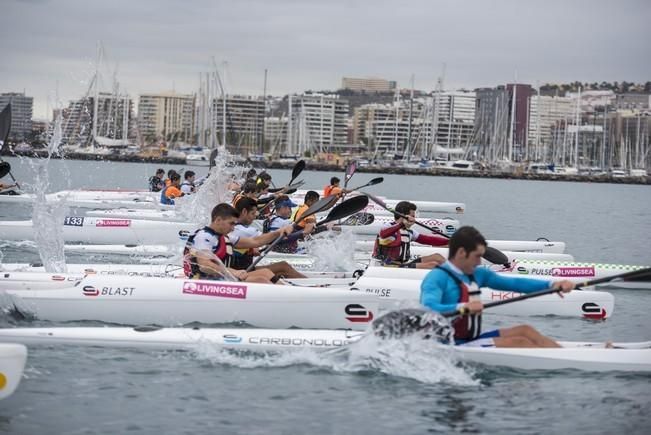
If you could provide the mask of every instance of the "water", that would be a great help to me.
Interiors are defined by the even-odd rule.
[[[234,433],[319,433],[419,434],[428,432],[531,433],[648,433],[651,376],[621,373],[586,373],[578,371],[525,371],[477,366],[459,367],[442,354],[432,354],[415,342],[386,349],[370,348],[345,358],[304,353],[293,355],[273,356],[233,355],[204,345],[195,352],[170,352],[52,347],[31,347],[25,378],[14,396],[0,403],[0,432],[25,434],[46,433],[92,434],[137,433]],[[461,222],[477,226],[488,238],[529,240],[540,237],[567,242],[569,252],[582,261],[651,265],[648,243],[651,230],[651,187],[637,186],[384,175],[385,182],[371,191],[393,198],[466,202],[467,210]],[[486,315],[487,328],[526,322],[555,337],[570,340],[647,340],[651,338],[651,291],[615,290],[616,304],[615,316],[604,322],[557,318],[522,318]],[[159,166],[169,170],[168,165],[51,161],[50,174],[70,174],[51,179],[51,191],[72,187],[117,188],[146,188],[147,179]],[[2,246],[3,261],[38,261],[38,255],[19,248]],[[1,205],[0,219],[28,219],[31,212],[29,207]],[[307,185],[322,188],[333,174],[305,172],[301,175]],[[33,180],[28,164],[9,158],[19,180]],[[271,171],[277,186],[289,180],[289,171]],[[377,175],[357,173],[350,182],[354,187]],[[194,168],[202,176],[205,168]]]

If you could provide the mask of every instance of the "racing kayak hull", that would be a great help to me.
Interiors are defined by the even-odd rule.
[[[192,350],[210,346],[227,349],[267,352],[309,349],[317,351],[341,350],[363,340],[366,334],[361,332],[338,330],[294,330],[191,328],[173,328],[143,329],[107,327],[71,327],[67,328],[24,328],[0,329],[0,340],[31,345],[66,345],[169,350]],[[453,346],[441,345],[432,340],[427,342],[442,352],[451,353],[457,360],[492,366],[500,366],[523,370],[554,370],[573,369],[587,371],[622,371],[651,372],[651,342],[631,343],[615,343],[613,348],[604,348],[602,343],[580,342],[559,342],[564,347],[552,349],[532,348],[508,348]]]
[[[15,343],[0,343],[0,400],[9,397],[17,388],[22,378],[27,356],[27,349],[23,344]]]

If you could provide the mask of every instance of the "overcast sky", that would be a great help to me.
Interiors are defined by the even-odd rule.
[[[55,103],[56,90],[62,103],[83,96],[94,71],[97,41],[102,41],[107,57],[102,69],[106,84],[110,83],[110,70],[117,68],[117,81],[137,100],[138,93],[171,90],[188,93],[197,90],[199,72],[211,70],[213,56],[219,66],[227,61],[227,93],[262,94],[264,69],[269,69],[268,94],[277,95],[306,90],[337,89],[343,76],[382,77],[408,87],[413,72],[417,89],[432,90],[445,62],[445,89],[491,86],[513,81],[516,72],[519,83],[586,81],[651,81],[651,1],[645,0],[530,0],[497,1],[373,0],[3,0],[0,6],[0,92],[24,91],[35,99],[35,117],[45,117]]]

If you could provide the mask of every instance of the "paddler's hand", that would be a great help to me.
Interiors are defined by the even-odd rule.
[[[312,233],[315,227],[315,224],[313,223],[306,223],[303,232],[305,235],[308,235]]]
[[[244,281],[248,276],[248,273],[244,270],[231,270],[232,274],[237,278],[240,280]]]
[[[560,280],[562,281],[557,281],[553,283],[553,287],[551,288],[558,289],[559,289],[558,295],[562,298],[563,296],[564,298],[563,293],[568,293],[573,290],[575,287],[575,283],[569,280]]]
[[[473,314],[480,313],[483,309],[483,303],[480,301],[471,301],[473,302],[469,302],[464,305],[464,309],[468,311],[469,313]]]

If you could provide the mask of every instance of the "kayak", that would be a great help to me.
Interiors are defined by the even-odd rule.
[[[578,283],[593,279],[597,279],[644,268],[646,266],[633,266],[609,264],[584,263],[544,262],[538,261],[514,260],[509,268],[499,265],[489,266],[497,272],[519,277],[547,280],[557,280],[566,279]],[[365,276],[380,278],[386,278],[416,280],[422,280],[429,271],[421,269],[412,269],[371,266],[364,271]],[[612,288],[643,289],[651,289],[651,281],[614,281],[602,284],[601,286]]]
[[[534,253],[564,254],[565,250],[566,244],[562,242],[532,241],[489,240],[487,240],[488,245],[497,249],[507,251],[525,252]],[[430,251],[432,247],[413,242],[410,249],[413,255],[429,255]],[[374,245],[374,241],[363,240],[365,241],[356,241],[356,250],[371,251]],[[420,231],[419,227],[415,228]]]
[[[518,260],[554,261],[569,262],[574,261],[574,257],[569,254],[545,253],[526,252],[514,251],[501,251],[508,259],[509,263]],[[438,254],[447,259],[449,250],[445,247],[416,247],[412,246],[410,249],[410,253],[413,258],[436,254]],[[379,266],[383,265],[382,262],[383,261],[371,258],[371,252],[367,252],[365,255],[371,260],[371,264]],[[482,257],[482,264],[489,265],[494,264]],[[364,258],[363,256],[357,257],[355,258]]]
[[[561,298],[556,294],[551,294],[524,300],[514,304],[506,304],[491,308],[486,314],[510,315],[515,316],[546,316],[551,315],[565,317],[575,317],[589,319],[604,319],[610,317],[614,310],[614,296],[609,292],[584,290],[570,292]],[[399,307],[399,303],[406,300],[419,301],[422,279],[392,278],[388,276],[380,277],[369,276],[366,272],[353,285],[350,289],[377,295],[380,299],[380,307],[385,308],[394,308]],[[518,292],[494,290],[489,288],[481,288],[481,302],[485,304],[491,302],[512,299],[523,294]]]
[[[348,347],[353,347],[367,337],[367,333],[357,331],[335,330],[262,329],[172,328],[77,327],[60,327],[56,328],[22,328],[0,329],[0,339],[29,345],[65,345],[166,350],[192,350],[207,346],[235,350],[265,352],[282,352],[309,349],[317,352],[340,351]],[[462,362],[527,370],[555,370],[572,369],[588,371],[624,371],[651,372],[651,342],[627,343],[614,343],[614,348],[604,348],[604,343],[560,341],[562,348],[506,348],[455,346],[444,345],[431,340],[426,343]]]
[[[187,239],[188,235],[200,228],[200,224],[143,220],[101,218],[77,216],[69,216],[64,218],[63,227],[63,237],[65,242],[78,242],[102,244],[146,244],[150,243],[165,244],[173,244]],[[33,221],[27,221],[0,221],[0,240],[34,240]]]
[[[58,297],[63,298],[68,296],[74,299],[78,297],[79,289],[89,285],[100,288],[110,287],[114,281],[132,286],[137,283],[142,292],[147,291],[147,297],[166,296],[165,290],[155,291],[168,285],[169,278],[175,278],[179,281],[187,281],[180,267],[171,265],[77,265],[73,268],[69,266],[70,274],[57,274],[38,272],[0,272],[0,289],[12,294],[18,291],[26,299],[32,297],[30,291],[41,291],[38,296],[43,298],[49,295],[48,291],[70,291]],[[376,296],[380,309],[392,309],[398,307],[406,301],[415,303],[419,300],[421,279],[404,279],[403,269],[381,268],[396,271],[395,275],[375,277],[372,271],[380,268],[369,268],[372,273],[365,273],[359,278],[346,274],[342,276],[320,276],[316,274],[307,279],[292,279],[286,281],[291,285],[283,286],[271,286],[269,291],[275,292],[279,289],[309,289],[339,293],[342,289],[357,294],[367,294]],[[611,293],[591,291],[575,291],[561,298],[554,294],[526,300],[516,304],[507,304],[491,309],[489,313],[522,316],[543,316],[547,315],[599,319],[608,318],[614,311],[614,298]],[[516,292],[503,292],[482,288],[481,300],[485,303],[493,301],[513,298],[521,294]],[[175,310],[175,301],[168,302],[170,312]],[[313,293],[300,293],[309,299]],[[250,288],[259,284],[247,284]],[[252,316],[250,322],[257,325]],[[307,286],[328,286],[316,288]],[[141,281],[148,277],[150,281]],[[93,318],[87,320],[103,320]],[[64,317],[68,313],[61,313]]]
[[[307,328],[339,328],[362,329],[373,319],[379,309],[377,296],[341,289],[320,288],[237,282],[118,276],[100,276],[90,275],[63,288],[27,290],[23,289],[6,289],[1,297],[2,305],[19,315],[44,320],[59,321],[91,320],[130,325],[154,324],[171,326],[193,322],[212,323],[246,322],[259,327],[280,328],[296,327]]]
[[[25,346],[21,344],[7,343],[0,343],[0,400],[9,397],[17,388],[22,378],[27,356],[27,350]]]

